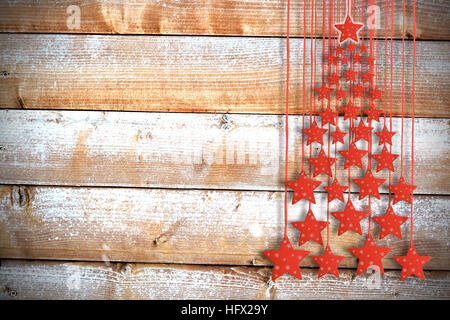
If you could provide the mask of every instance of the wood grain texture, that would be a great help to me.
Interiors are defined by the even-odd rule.
[[[54,35],[2,34],[0,40],[0,108],[76,109],[181,112],[245,113],[284,114],[285,94],[285,40],[274,38],[178,37],[144,36]],[[416,85],[416,117],[450,117],[450,42],[425,42],[417,42]],[[303,39],[292,39],[291,45],[290,112],[301,114],[302,98],[302,73]],[[401,43],[397,40],[394,44],[393,114],[401,114]],[[412,43],[407,41],[405,67],[405,114],[410,116],[411,112]],[[378,87],[384,88],[384,41],[379,41]],[[310,42],[306,46],[307,66],[306,105],[309,106]],[[317,68],[315,86],[321,86],[321,68]],[[321,60],[321,42],[319,40],[317,62]]]
[[[261,254],[262,250],[278,248],[283,233],[282,192],[260,192],[140,189],[126,188],[69,188],[1,186],[0,191],[0,258],[52,259],[65,260],[123,261],[169,263],[247,265],[271,265],[270,261]],[[435,196],[416,196],[414,218],[415,246],[419,253],[432,256],[432,260],[424,266],[428,270],[450,270],[449,217],[449,197]],[[331,216],[330,242],[335,254],[346,256],[340,266],[356,268],[357,262],[347,248],[363,246],[365,238],[351,231],[337,237],[338,221]],[[376,244],[392,247],[391,253],[384,259],[384,268],[401,268],[391,257],[404,255],[409,247],[409,221],[402,225],[403,241],[391,235]],[[326,221],[326,193],[316,193],[317,205],[312,206],[317,219]],[[289,207],[289,221],[303,221],[306,215],[307,204],[299,203]],[[317,266],[310,256],[322,254],[322,247],[312,241],[301,248],[312,252],[301,264],[306,266]],[[373,216],[384,216],[388,199],[385,195],[380,201],[372,200]],[[409,204],[400,203],[393,206],[397,214],[409,217]],[[289,234],[293,244],[298,242],[299,232],[289,224]],[[352,195],[356,208],[367,210],[367,201],[357,201],[357,195]],[[331,212],[342,210],[345,204],[334,201],[330,207]],[[379,226],[373,222],[372,229],[374,236],[378,240]],[[368,218],[362,221],[363,234],[367,234]],[[321,234],[326,242],[326,230]]]
[[[166,0],[156,1],[135,0],[131,1],[73,1],[69,0],[59,1],[54,0],[36,1],[14,1],[0,2],[0,32],[78,33],[151,34],[208,35],[267,36],[284,36],[286,27],[286,1],[270,0],[263,1],[205,0],[175,1]],[[417,36],[421,39],[450,39],[450,25],[448,19],[450,4],[446,1],[435,0],[431,1],[421,0],[417,2]],[[291,4],[291,16],[290,31],[292,36],[311,35],[311,2],[307,0],[306,17],[306,33],[303,27],[304,8],[302,0],[293,0]],[[67,7],[73,4],[79,5],[81,14],[80,29],[68,28],[67,18],[72,15],[67,13]],[[394,11],[394,37],[401,38],[402,32],[402,3],[396,1]],[[406,22],[406,36],[412,36],[412,3],[407,1]],[[317,34],[322,36],[322,1],[318,2],[317,18],[319,22],[317,26]],[[384,29],[385,2],[379,1],[381,16],[380,24]],[[345,13],[345,2],[340,0],[341,16]],[[379,29],[380,36],[384,36],[384,31]],[[388,4],[390,17],[391,0]],[[362,10],[359,9],[359,18]]]
[[[69,111],[0,110],[0,183],[10,184],[103,186],[253,190],[283,190],[284,164],[284,116],[268,115],[236,115],[157,113]],[[450,194],[450,181],[447,170],[441,170],[449,164],[449,120],[418,118],[415,127],[415,181],[417,194]],[[290,138],[289,179],[295,179],[301,168],[301,116],[291,116],[290,120]],[[411,119],[405,119],[404,158],[404,177],[410,181]],[[341,182],[347,181],[347,170],[343,168],[343,157],[338,154],[338,177]],[[400,134],[394,137],[393,153],[400,154]],[[393,175],[393,184],[398,184],[400,160],[396,160],[396,171]],[[393,122],[394,131],[400,132],[401,119],[395,118]],[[361,169],[353,168],[352,178],[364,175]],[[379,153],[378,138],[374,138],[373,153]],[[386,171],[375,173],[376,177],[389,178]],[[320,153],[316,145],[313,150],[313,157]],[[323,174],[316,178],[326,182],[327,177]],[[363,142],[358,142],[360,148],[368,148]],[[375,131],[381,130],[383,124],[377,124]],[[373,173],[376,168],[376,162],[372,161]],[[387,192],[386,184],[379,190]],[[341,128],[348,130],[341,120]],[[357,186],[353,185],[352,190],[357,191]],[[348,147],[340,145],[338,150]],[[306,151],[305,158],[310,157]]]
[[[340,270],[340,279],[328,275],[318,281],[316,269],[302,268],[303,281],[286,275],[274,283],[269,280],[271,270],[267,268],[251,267],[243,267],[129,264],[75,263],[3,260],[0,269],[0,299],[7,299],[171,299],[351,299],[361,300],[368,299],[450,299],[450,273],[443,271],[425,271],[426,281],[411,277],[403,281],[399,281],[400,271],[388,271],[379,277],[366,272],[356,277],[354,270]]]

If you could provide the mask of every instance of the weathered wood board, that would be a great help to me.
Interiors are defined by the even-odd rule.
[[[272,263],[260,254],[265,249],[278,248],[283,232],[282,210],[283,192],[261,192],[111,188],[79,188],[2,186],[0,190],[0,258],[114,261],[127,261],[169,263],[247,265],[268,265]],[[416,196],[414,216],[415,246],[418,252],[432,256],[432,260],[424,268],[448,270],[450,265],[450,247],[448,231],[449,219],[449,196]],[[335,253],[346,257],[340,267],[356,267],[358,261],[349,253],[348,248],[362,246],[365,238],[351,231],[337,237],[338,221],[331,216],[330,242]],[[409,221],[402,225],[403,240],[390,236],[376,243],[394,249],[384,260],[384,268],[401,268],[391,257],[405,254],[409,246]],[[317,205],[312,206],[318,220],[326,221],[326,193],[316,193]],[[304,202],[289,207],[289,222],[303,220],[308,207]],[[373,217],[384,215],[387,205],[387,195],[379,201],[372,200]],[[321,255],[323,248],[317,244],[311,242],[301,247],[315,255]],[[398,214],[409,217],[410,208],[408,204],[400,203],[393,206]],[[352,195],[352,200],[358,208],[367,210],[367,200],[357,201],[357,195]],[[298,242],[299,232],[289,225],[289,235],[293,243]],[[331,212],[342,210],[344,205],[335,200],[330,207]],[[373,236],[378,240],[379,226],[372,221]],[[317,266],[310,256],[303,261],[302,265]],[[367,234],[368,218],[362,221],[363,234]],[[326,229],[321,235],[326,242]]]
[[[207,35],[270,36],[284,36],[286,27],[286,1],[273,0],[257,1],[248,0],[242,1],[227,0],[153,1],[140,0],[104,1],[90,1],[53,0],[37,1],[0,1],[0,32],[78,33],[152,34]],[[445,1],[434,1],[418,0],[416,12],[417,20],[417,38],[422,39],[450,39],[450,25],[448,19],[450,4]],[[291,36],[311,35],[311,1],[306,1],[306,16],[304,13],[303,0],[292,0],[291,5],[291,17],[290,28]],[[402,35],[402,3],[398,0],[394,6],[394,36],[399,39]],[[406,37],[412,37],[412,3],[407,1],[406,14]],[[72,26],[74,12],[67,12],[68,5],[78,4],[80,11],[80,27]],[[316,29],[317,35],[322,36],[322,2],[319,0],[317,12],[318,23]],[[381,14],[380,26],[385,27],[385,1],[377,1]],[[340,13],[345,15],[345,2],[340,0]],[[359,18],[363,10],[354,8]],[[306,33],[303,27],[303,17],[306,17]],[[390,20],[391,1],[388,1],[389,15]],[[384,32],[380,32],[379,36],[384,37]],[[336,8],[339,2],[335,1]]]
[[[425,271],[427,280],[423,281],[413,277],[400,281],[400,271],[389,271],[380,276],[365,272],[356,278],[352,270],[340,270],[340,279],[328,275],[318,281],[317,276],[317,269],[302,268],[303,281],[289,276],[280,278],[274,283],[269,280],[271,270],[267,268],[253,267],[244,267],[168,265],[84,263],[45,262],[4,260],[0,268],[0,298],[5,299],[222,299],[355,299],[359,300],[370,299],[450,299],[450,273],[446,271]]]
[[[10,110],[0,110],[0,183],[9,184],[105,186],[254,190],[283,190],[284,164],[284,117],[273,115],[233,115],[117,112]],[[450,194],[450,181],[447,170],[441,170],[449,164],[449,120],[418,118],[415,127],[415,180],[417,194]],[[289,179],[295,179],[301,168],[301,116],[290,116],[290,140]],[[410,167],[411,119],[404,119],[404,177],[410,182]],[[341,182],[347,181],[348,171],[343,168],[343,157],[338,154],[338,177]],[[394,137],[393,153],[400,154],[400,133]],[[392,177],[393,184],[398,183],[400,161],[396,160],[396,171]],[[401,119],[395,118],[393,122],[394,131],[400,132]],[[352,178],[364,175],[361,169],[353,168]],[[374,138],[373,153],[381,151],[378,140]],[[388,172],[380,172],[375,176],[388,178]],[[316,177],[325,182],[328,178],[323,174]],[[316,145],[313,150],[314,157],[319,151]],[[362,141],[358,143],[360,148],[367,148]],[[377,124],[376,132],[381,130],[382,124]],[[373,172],[376,168],[376,161],[372,161]],[[357,191],[357,186],[352,184],[352,190]],[[386,193],[386,184],[380,189]],[[340,145],[338,150],[347,147]],[[306,149],[305,159],[309,155]]]
[[[125,36],[0,34],[0,108],[118,110],[141,111],[244,113],[284,114],[285,94],[285,39],[272,38]],[[417,42],[416,62],[416,117],[450,117],[450,42],[422,42]],[[290,112],[300,114],[303,100],[302,73],[303,39],[291,39]],[[396,116],[401,113],[401,41],[394,42],[393,112]],[[411,113],[412,42],[408,41],[406,45],[404,111],[407,116]],[[384,40],[378,43],[378,86],[384,89]],[[306,45],[306,106],[309,111],[310,67],[310,40]],[[321,86],[321,68],[317,67],[315,85]],[[317,41],[317,63],[321,60],[321,41]]]

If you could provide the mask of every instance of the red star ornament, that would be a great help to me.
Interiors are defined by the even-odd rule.
[[[380,225],[381,229],[380,230],[380,235],[379,239],[384,239],[387,235],[392,234],[401,239],[402,239],[401,229],[401,225],[409,219],[407,217],[397,216],[394,211],[390,204],[385,215],[378,217],[373,217],[373,219],[376,223]]]
[[[335,125],[336,123],[337,112],[333,112],[329,106],[328,106],[325,111],[324,111],[320,113],[319,114],[322,120],[321,123],[322,127],[328,124],[330,124]]]
[[[312,123],[311,128],[302,130],[305,135],[307,135],[307,145],[309,145],[313,143],[313,142],[317,142],[322,145],[323,145],[323,134],[328,131],[327,129],[323,129],[318,126],[315,120]]]
[[[351,42],[347,44],[346,48],[347,50],[351,55],[355,53],[356,47],[357,49],[356,45]]]
[[[339,61],[338,57],[335,56],[331,54],[327,58],[326,56],[327,63],[328,61],[328,66],[334,65],[338,65],[339,63]]]
[[[328,84],[329,86],[336,85],[334,86],[338,86],[340,85],[340,81],[341,77],[338,74],[334,73],[328,76],[327,75]]]
[[[360,140],[365,140],[368,142],[370,141],[371,133],[373,127],[369,126],[370,125],[366,126],[365,125],[362,119],[357,126],[359,127],[352,127],[351,129],[355,134],[355,142],[359,141]]]
[[[344,49],[341,47],[339,46],[335,48],[334,49],[336,56],[342,56],[344,53]]]
[[[375,178],[372,173],[371,170],[367,170],[365,175],[364,178],[360,179],[353,179],[353,182],[360,187],[360,189],[359,200],[364,199],[366,196],[371,195],[378,199],[380,199],[379,188],[384,182],[387,179],[379,178]]]
[[[402,270],[400,280],[403,280],[414,274],[416,276],[423,280],[425,280],[423,269],[423,266],[432,258],[429,256],[419,256],[416,251],[413,245],[411,245],[406,256],[393,257],[393,259],[402,266]]]
[[[346,91],[341,87],[336,90],[336,100],[338,101],[342,99],[343,100],[345,100],[346,99],[347,91]]]
[[[328,203],[336,199],[340,200],[340,201],[344,202],[344,193],[348,188],[348,186],[340,185],[337,179],[338,178],[335,178],[332,184],[328,186],[324,186],[324,189],[327,191],[328,195]]]
[[[293,195],[292,204],[294,204],[303,199],[305,199],[310,202],[316,204],[315,200],[314,191],[321,183],[320,181],[316,181],[309,178],[306,174],[304,170],[300,174],[298,179],[294,181],[289,181],[285,184],[294,191]]]
[[[315,88],[315,90],[319,95],[318,100],[320,101],[325,98],[329,101],[330,101],[330,96],[332,89],[328,87],[324,84],[321,84],[323,85],[319,88]]]
[[[367,54],[367,51],[369,47],[365,45],[363,44],[365,43],[361,43],[358,47],[359,50],[361,54]]]
[[[333,138],[332,140],[332,144],[339,142],[344,144],[344,137],[348,134],[344,131],[341,131],[337,126],[334,132],[329,132],[329,135]]]
[[[356,81],[356,79],[357,71],[356,73],[353,69],[353,67],[350,67],[348,71],[344,71],[343,73],[346,77],[346,80],[347,82]]]
[[[363,56],[359,54],[356,54],[352,56],[353,60],[354,65],[355,64],[358,63],[362,65],[362,60]]]
[[[374,68],[375,62],[375,58],[372,56],[370,56],[366,58],[367,65],[370,70],[372,70],[373,66]]]
[[[354,98],[360,97],[364,98],[365,96],[365,92],[368,88],[361,85],[362,84],[358,82],[358,84],[357,85],[352,87],[353,92],[354,94]]]
[[[311,240],[323,246],[323,239],[322,241],[321,231],[327,227],[328,223],[325,221],[317,221],[311,209],[309,209],[307,213],[306,217],[304,221],[294,222],[291,223],[295,228],[301,232],[298,245],[300,246],[306,243]]]
[[[382,152],[379,154],[372,154],[371,156],[373,159],[377,161],[377,167],[376,172],[378,172],[386,168],[388,168],[389,171],[394,172],[394,168],[393,161],[397,159],[399,156],[395,154],[390,153],[386,147],[387,146],[383,146]]]
[[[353,21],[350,15],[347,15],[347,16],[344,23],[340,24],[335,24],[334,26],[339,32],[340,33],[339,38],[339,43],[341,43],[349,39],[357,43],[359,42],[358,33],[363,27],[363,24],[355,23]]]
[[[362,235],[361,225],[360,224],[361,220],[365,218],[369,213],[368,211],[357,211],[354,206],[350,199],[349,199],[343,211],[335,212],[330,213],[339,221],[338,237],[349,230],[352,230],[358,234]]]
[[[379,138],[379,145],[385,144],[386,143],[390,145],[392,145],[392,138],[396,133],[387,129],[386,125],[385,124],[381,132],[375,132],[375,133]]]
[[[326,155],[322,148],[317,158],[308,158],[308,160],[314,167],[313,176],[315,177],[320,174],[323,173],[327,174],[328,176],[332,177],[332,171],[331,167],[334,163],[336,160],[336,158],[330,158],[326,156]]]
[[[367,73],[362,73],[361,75],[362,81],[363,83],[367,83],[371,84],[373,81],[374,75],[375,74],[369,71],[365,72]]]
[[[332,274],[338,278],[339,278],[338,266],[342,261],[344,258],[344,256],[335,256],[332,252],[329,246],[327,245],[325,249],[324,254],[321,256],[312,256],[313,260],[320,265],[318,274],[318,278],[320,278],[328,273]]]
[[[405,179],[401,176],[397,185],[393,185],[389,186],[390,191],[394,192],[394,197],[393,204],[395,204],[398,202],[403,200],[410,204],[412,204],[412,197],[413,191],[418,187],[414,185],[408,185],[405,181]]]
[[[347,106],[342,107],[341,110],[344,111],[344,120],[353,119],[353,120],[357,120],[359,112],[359,111],[361,108],[356,106],[351,102],[350,101],[347,105]]]
[[[367,150],[359,150],[356,145],[355,143],[351,143],[348,150],[342,150],[338,152],[345,158],[344,169],[346,169],[351,166],[354,165],[362,169],[363,168],[362,159],[368,152]]]
[[[368,122],[373,121],[379,122],[379,116],[382,112],[381,110],[377,109],[376,108],[372,103],[369,108],[366,110],[364,110],[364,112],[367,116],[367,120]]]
[[[343,56],[341,59],[341,64],[344,65],[348,64],[349,60],[347,57]]]
[[[301,280],[302,279],[301,272],[299,264],[311,251],[299,250],[294,250],[287,236],[285,236],[283,240],[279,250],[269,250],[263,251],[263,254],[274,263],[274,266],[272,274],[272,280],[274,281],[281,276],[288,273]]]
[[[384,91],[378,89],[378,87],[374,87],[370,92],[370,95],[371,99],[375,100],[379,99],[378,100],[382,101],[383,99],[383,95]]]
[[[358,275],[365,271],[370,267],[376,266],[382,275],[384,271],[382,263],[382,258],[388,254],[392,249],[385,247],[377,247],[370,233],[363,247],[359,248],[350,248],[349,250],[353,255],[359,259],[357,271]]]

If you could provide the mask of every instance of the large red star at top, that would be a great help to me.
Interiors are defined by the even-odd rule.
[[[349,230],[352,230],[358,234],[362,235],[361,224],[360,226],[360,221],[366,217],[370,213],[367,211],[357,211],[354,206],[350,199],[349,199],[344,209],[344,211],[334,212],[331,213],[336,219],[340,221],[338,233],[338,237]]]
[[[378,199],[380,199],[379,188],[384,182],[387,179],[379,178],[375,178],[372,173],[371,170],[368,170],[365,175],[364,178],[360,179],[353,179],[353,182],[360,187],[359,201],[369,195],[371,195]]]
[[[358,44],[359,40],[358,34],[359,30],[363,28],[363,24],[355,23],[353,21],[350,15],[347,15],[347,16],[344,23],[342,24],[335,24],[334,26],[340,33],[339,39],[339,43],[341,43],[349,39],[350,39]]]
[[[394,168],[393,161],[398,158],[399,155],[393,154],[389,152],[385,145],[384,145],[381,153],[379,154],[372,154],[371,157],[377,161],[377,167],[376,172],[378,172],[386,168],[390,171],[394,173]]]
[[[332,184],[328,186],[324,186],[324,189],[327,191],[328,195],[328,202],[330,202],[336,199],[340,200],[340,201],[344,202],[344,191],[348,189],[348,186],[340,185],[337,179],[338,178],[335,178]]]
[[[327,129],[323,129],[318,126],[315,120],[312,123],[310,128],[305,128],[302,130],[305,135],[307,135],[307,145],[309,145],[314,142],[318,142],[318,143],[323,145],[323,134],[327,131],[329,131]]]
[[[320,265],[319,269],[318,278],[320,278],[328,273],[332,274],[337,277],[339,278],[339,274],[337,266],[341,263],[344,258],[344,256],[335,256],[332,252],[329,246],[327,245],[325,249],[324,254],[321,256],[312,256],[313,260]]]
[[[402,239],[401,229],[401,225],[409,218],[405,217],[396,215],[391,205],[390,204],[384,216],[374,217],[373,218],[374,221],[381,226],[379,239],[382,239],[388,235],[392,234],[396,236],[400,239]]]
[[[411,245],[406,256],[393,257],[393,259],[402,266],[402,270],[400,280],[403,280],[413,274],[420,278],[420,279],[425,280],[423,269],[423,266],[432,258],[429,256],[419,256],[416,251],[413,245]]]
[[[314,191],[321,183],[320,181],[313,180],[309,178],[306,174],[304,170],[300,174],[298,179],[294,181],[289,181],[285,184],[294,191],[292,202],[294,204],[303,199],[305,199],[310,202],[316,204],[315,200]]]
[[[357,271],[358,275],[365,271],[370,267],[376,266],[380,273],[384,273],[382,262],[382,258],[388,254],[392,249],[385,247],[377,247],[370,233],[363,247],[359,248],[350,248],[349,250],[353,255],[359,259]]]
[[[322,241],[321,231],[326,228],[329,222],[323,221],[317,221],[311,209],[309,209],[307,213],[306,217],[304,221],[293,222],[291,223],[295,228],[301,232],[298,245],[300,246],[311,240],[323,246],[323,239]]]
[[[311,251],[298,250],[294,250],[287,236],[285,236],[283,240],[279,250],[269,250],[263,251],[263,254],[273,262],[274,266],[272,274],[272,280],[274,281],[278,278],[286,273],[288,273],[299,279],[302,279],[301,272],[299,264]]]
[[[336,160],[336,158],[330,158],[326,156],[326,155],[322,148],[317,158],[308,158],[308,160],[314,167],[313,176],[315,177],[320,174],[323,173],[327,174],[328,176],[332,177],[332,171],[331,167],[334,163]]]
[[[395,204],[398,202],[403,200],[410,204],[412,203],[412,197],[413,191],[418,187],[414,185],[408,185],[402,175],[399,180],[399,181],[398,185],[393,185],[389,186],[390,192],[391,190],[394,194],[394,199],[393,203]]]

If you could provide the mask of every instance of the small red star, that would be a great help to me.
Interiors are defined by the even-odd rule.
[[[352,56],[353,60],[354,65],[355,64],[358,63],[362,65],[362,60],[363,56],[359,54],[356,54]]]
[[[324,252],[323,256],[312,256],[313,260],[320,265],[319,269],[318,278],[320,278],[328,273],[332,274],[337,277],[339,278],[338,266],[342,261],[344,258],[344,256],[335,256],[332,252],[329,246],[327,245]]]
[[[340,201],[344,202],[344,193],[348,188],[348,186],[340,185],[337,179],[338,178],[335,178],[332,184],[333,185],[325,186],[324,185],[324,189],[327,191],[328,195],[328,202],[330,202],[336,199],[340,200]]]
[[[355,143],[351,143],[348,150],[342,150],[338,152],[345,158],[344,169],[346,169],[351,166],[354,165],[362,169],[363,168],[362,159],[368,152],[369,151],[363,150],[359,150],[356,145]]]
[[[370,233],[363,247],[359,248],[350,248],[349,250],[353,255],[359,259],[357,271],[358,275],[365,271],[370,267],[376,266],[382,275],[384,271],[382,263],[382,258],[388,254],[392,249],[385,247],[377,247]]]
[[[341,110],[344,111],[344,120],[353,119],[353,120],[357,120],[359,112],[359,111],[361,108],[356,106],[351,102],[350,101],[347,105],[347,106],[342,107]]]
[[[334,73],[328,76],[327,75],[328,84],[329,86],[336,85],[334,86],[338,86],[340,85],[340,81],[341,77],[338,74]]]
[[[413,191],[418,187],[414,185],[408,185],[405,181],[405,180],[402,175],[399,180],[399,181],[398,185],[393,185],[389,186],[389,189],[395,194],[393,203],[395,204],[398,202],[403,200],[410,204],[412,204],[412,197]]]
[[[322,127],[328,124],[336,125],[337,112],[333,112],[329,106],[328,106],[325,111],[324,111],[320,113],[319,114],[322,120],[321,123]]]
[[[344,100],[346,99],[347,91],[343,90],[343,88],[341,87],[336,90],[336,100],[338,101],[342,99]]]
[[[394,168],[393,161],[397,159],[398,155],[390,153],[386,147],[387,146],[383,146],[382,152],[379,154],[372,154],[371,157],[377,161],[377,167],[376,172],[378,172],[386,168],[388,168],[389,171],[394,172]]]
[[[364,112],[367,116],[367,121],[369,122],[373,120],[374,121],[379,122],[379,115],[384,112],[380,111],[382,110],[376,109],[377,108],[373,105],[370,105],[370,106],[368,109],[364,110]]]
[[[311,251],[298,250],[294,250],[287,236],[285,236],[283,240],[279,250],[269,250],[263,251],[263,254],[273,262],[274,266],[272,276],[272,280],[274,281],[278,278],[286,273],[288,273],[299,279],[302,279],[301,272],[299,264]]]
[[[330,101],[330,96],[332,89],[327,87],[325,84],[322,84],[322,87],[318,88],[315,88],[315,90],[319,95],[318,100],[320,101],[325,98],[329,101]]]
[[[374,66],[375,62],[375,58],[372,56],[370,56],[366,58],[367,66],[370,68],[368,69],[372,69]]]
[[[363,54],[367,53],[367,51],[369,47],[365,45],[363,44],[365,43],[361,43],[358,47],[359,50],[361,54]]]
[[[362,140],[366,140],[368,142],[370,141],[371,133],[373,127],[369,126],[370,125],[366,126],[365,125],[362,119],[357,126],[359,127],[352,127],[351,129],[355,134],[355,142],[356,142],[362,139]]]
[[[349,60],[347,57],[343,56],[341,59],[341,64],[344,65],[348,64]]]
[[[338,47],[334,48],[334,53],[335,51],[336,56],[342,56],[344,53],[344,48],[340,47],[342,46],[336,46]]]
[[[328,223],[325,221],[317,221],[311,209],[309,209],[307,213],[306,217],[304,221],[294,222],[291,223],[295,228],[301,232],[298,245],[300,246],[306,243],[311,240],[321,245],[323,245],[322,237],[320,232],[327,227]]]
[[[378,217],[373,217],[374,221],[381,226],[379,239],[384,239],[387,235],[392,234],[401,239],[402,239],[401,229],[401,225],[409,219],[407,217],[397,216],[394,211],[390,204],[385,215]]]
[[[307,145],[309,145],[313,143],[314,142],[318,142],[318,143],[323,145],[323,134],[328,131],[327,129],[323,129],[318,126],[315,120],[312,123],[311,128],[307,129],[306,127],[302,130],[305,135],[307,135]]]
[[[379,145],[381,145],[385,143],[392,145],[392,138],[396,133],[387,129],[386,125],[385,124],[381,132],[375,132],[375,133],[379,138]]]
[[[370,92],[370,95],[371,99],[375,100],[379,99],[378,100],[382,101],[383,99],[383,95],[384,91],[378,89],[378,87],[374,87]]]
[[[332,177],[332,171],[331,167],[334,163],[336,160],[336,158],[330,158],[326,156],[326,155],[322,148],[317,158],[308,158],[308,160],[314,167],[313,176],[315,177],[320,174],[323,173],[327,174],[328,176]]]
[[[365,73],[361,73],[361,76],[363,83],[367,83],[371,84],[373,82],[374,74],[372,72],[368,71]]]
[[[404,280],[413,274],[420,278],[420,279],[425,280],[423,269],[423,266],[432,258],[429,256],[419,256],[416,251],[414,247],[411,245],[406,256],[393,257],[393,259],[402,266],[402,270],[400,280]]]
[[[339,63],[339,61],[338,57],[335,56],[331,54],[327,58],[326,56],[327,63],[328,61],[328,66],[334,65],[338,65]]]
[[[310,202],[316,204],[315,200],[314,191],[321,183],[320,181],[316,181],[309,178],[306,174],[304,170],[300,173],[298,180],[293,181],[289,181],[285,184],[294,191],[293,197],[292,204],[294,204],[303,199],[305,199]]]
[[[329,132],[329,135],[333,138],[332,140],[332,144],[339,142],[344,144],[344,137],[348,134],[344,131],[341,131],[337,126],[334,132]]]
[[[347,82],[356,81],[356,79],[357,71],[356,73],[353,69],[353,67],[350,67],[348,71],[344,71],[343,73],[346,77],[346,80]]]
[[[368,170],[365,175],[364,178],[360,179],[353,179],[353,182],[360,187],[359,201],[369,195],[371,195],[378,199],[380,199],[379,188],[384,182],[387,179],[379,178],[375,178],[372,173],[371,170]]]
[[[359,40],[358,35],[359,30],[363,28],[363,24],[355,23],[353,21],[350,15],[347,15],[347,16],[344,23],[342,24],[335,24],[334,26],[340,33],[339,39],[339,43],[341,43],[348,39],[350,39],[358,44]]]
[[[353,92],[354,94],[354,98],[360,97],[364,98],[365,96],[365,92],[368,88],[361,85],[362,84],[358,82],[358,84],[357,85],[352,87]]]
[[[339,225],[338,236],[348,231],[348,230],[352,230],[358,234],[362,235],[361,225],[360,224],[361,220],[365,218],[370,212],[364,211],[357,211],[354,207],[353,203],[349,199],[344,209],[344,211],[336,212],[331,213],[336,219],[340,221]]]
[[[349,43],[348,43],[346,47],[348,52],[351,54],[355,53],[356,47],[357,49],[356,45],[351,42]]]

